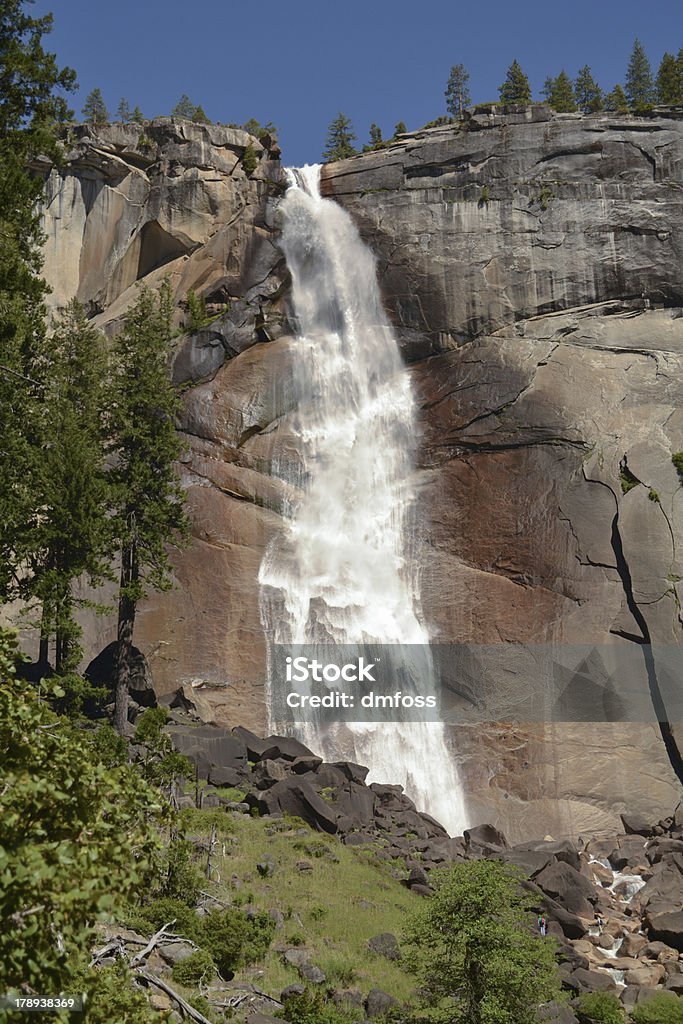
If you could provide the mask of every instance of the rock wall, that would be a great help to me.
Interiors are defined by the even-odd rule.
[[[376,256],[386,302],[401,337],[422,412],[419,483],[424,607],[432,632],[439,640],[481,643],[610,643],[642,650],[642,641],[680,643],[681,485],[670,456],[683,449],[681,122],[672,116],[558,115],[537,107],[477,113],[461,128],[447,126],[404,137],[394,146],[325,168],[324,190],[348,208]],[[257,570],[266,544],[282,527],[287,488],[270,470],[298,458],[288,423],[296,342],[286,332],[286,275],[276,244],[278,166],[270,152],[240,131],[162,120],[145,127],[143,142],[133,128],[80,129],[64,169],[52,171],[46,220],[48,269],[59,302],[76,292],[107,330],[114,330],[140,276],[154,283],[169,273],[179,301],[194,287],[221,317],[180,341],[174,357],[175,379],[189,383],[180,427],[188,441],[182,471],[194,524],[192,547],[176,557],[177,588],[142,608],[136,641],[148,655],[159,691],[171,690],[181,682],[200,685],[217,721],[263,730],[265,656],[258,606]],[[473,820],[492,820],[515,839],[552,832],[555,836],[615,826],[623,809],[666,815],[677,802],[679,786],[657,724],[473,726],[453,730],[454,747],[468,785]],[[247,176],[240,161],[248,141],[259,150],[258,169]],[[99,623],[93,647],[112,639],[111,623]],[[511,666],[512,686],[525,686],[524,674]],[[643,668],[642,686],[654,684]]]

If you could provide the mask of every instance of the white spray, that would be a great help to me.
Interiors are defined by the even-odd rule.
[[[292,644],[391,644],[394,664],[405,646],[404,657],[410,676],[430,682],[424,675],[432,672],[427,633],[421,622],[412,540],[413,497],[410,484],[416,429],[413,397],[394,334],[382,309],[373,256],[363,243],[350,217],[338,204],[320,197],[318,165],[288,172],[290,185],[282,204],[284,227],[281,244],[292,276],[292,296],[298,336],[297,366],[298,407],[293,426],[302,463],[294,483],[303,495],[287,523],[286,534],[269,545],[260,568],[262,618],[269,642]],[[466,825],[463,794],[441,722],[299,726],[299,736],[328,759],[345,758],[371,766],[369,780],[402,784],[419,809],[427,810],[456,834]]]

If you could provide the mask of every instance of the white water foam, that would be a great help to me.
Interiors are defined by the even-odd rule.
[[[338,204],[320,197],[318,165],[288,172],[290,185],[281,205],[284,224],[281,245],[292,276],[292,297],[299,338],[295,372],[298,406],[290,424],[300,461],[298,470],[275,463],[272,470],[294,484],[302,498],[292,508],[284,536],[276,538],[266,551],[260,569],[262,619],[269,643],[322,644],[377,643],[395,645],[392,660],[407,667],[419,687],[433,672],[426,631],[421,619],[414,542],[414,498],[410,483],[416,432],[414,401],[395,336],[382,308],[373,254],[365,247],[351,218]],[[402,784],[419,809],[427,810],[456,835],[467,825],[464,797],[442,723],[302,725],[297,734],[326,759],[350,759],[370,766],[370,781]]]

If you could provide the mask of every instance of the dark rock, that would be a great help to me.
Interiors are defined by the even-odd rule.
[[[569,974],[563,977],[563,987],[578,993],[585,992],[606,992],[608,991],[617,992],[617,986],[611,977],[606,973],[580,968],[576,968]]]
[[[251,781],[256,785],[258,789],[268,789],[276,783],[287,778],[289,774],[289,763],[282,759],[274,760],[264,757],[256,764],[251,773]]]
[[[172,966],[188,958],[194,951],[193,947],[182,942],[174,942],[160,945],[159,950],[160,955],[164,961]]]
[[[296,863],[296,867],[298,871],[303,872],[310,872],[314,869],[311,861],[301,860]]]
[[[247,793],[247,799],[259,808],[260,814],[272,814],[276,812],[300,817],[313,827],[333,834],[338,831],[335,813],[309,784],[299,776],[292,775],[278,782],[257,796]]]
[[[360,784],[364,784],[370,769],[364,766],[359,765],[352,762],[334,762],[329,766],[337,769],[343,773],[348,780]]]
[[[293,996],[302,995],[305,991],[305,986],[294,982],[282,990],[280,994],[280,1000],[284,1003],[289,998]]]
[[[291,770],[297,774],[303,774],[307,772],[315,772],[323,763],[322,758],[312,755],[308,756],[300,756],[295,758],[291,763]]]
[[[135,702],[144,707],[157,707],[157,702],[153,684],[152,674],[146,658],[138,648],[134,646],[131,649],[131,672],[129,688],[130,695]],[[89,664],[85,670],[84,675],[94,686],[107,688],[113,691],[115,683],[116,654],[119,642],[113,641],[102,650]]]
[[[241,726],[238,726],[232,729],[232,735],[242,743],[247,751],[248,759],[253,762],[258,762],[264,752],[271,745],[269,741],[258,737],[249,730]]]
[[[200,777],[208,778],[214,765],[218,768],[228,768],[246,775],[247,763],[247,753],[245,745],[224,728],[205,724],[200,726],[186,726],[174,725],[166,726],[165,730],[177,750],[189,758],[200,770]]]
[[[665,854],[670,854],[674,853],[683,854],[683,840],[670,838],[658,838],[648,843],[645,853],[648,861],[652,864],[660,862]]]
[[[645,917],[645,923],[650,940],[657,940],[683,953],[683,910],[679,910],[660,913],[651,913],[648,906]]]
[[[271,877],[275,872],[275,864],[271,857],[263,857],[256,865],[258,873],[261,877]]]
[[[291,966],[298,968],[303,964],[309,962],[310,954],[307,950],[300,947],[293,947],[284,951],[283,958],[285,962]]]
[[[365,1008],[367,1015],[370,1019],[383,1016],[393,1007],[398,1005],[398,1001],[393,997],[384,991],[377,989],[371,989],[368,994],[365,1000]]]
[[[621,837],[617,845],[607,854],[607,858],[614,870],[623,871],[628,867],[633,867],[642,864],[645,858],[645,844],[642,838],[636,835]]]
[[[269,736],[264,742],[268,744],[263,751],[259,760],[267,758],[272,760],[281,758],[287,761],[293,762],[302,757],[312,758],[316,756],[302,742],[290,737]]]
[[[308,982],[314,984],[322,984],[326,981],[326,977],[323,971],[315,965],[309,962],[305,962],[298,967],[298,972],[301,977]]]
[[[416,884],[409,886],[412,893],[423,896],[431,896],[433,889],[429,885],[421,884]]]
[[[368,947],[370,951],[389,960],[396,961],[401,960],[401,955],[396,936],[387,932],[374,936],[368,940]]]
[[[215,786],[238,787],[243,784],[247,776],[244,770],[226,766],[210,764],[208,772],[208,779],[209,783]]]
[[[627,835],[638,835],[644,837],[650,837],[653,833],[653,826],[647,822],[643,816],[631,813],[626,814],[622,813],[620,816],[624,829]]]
[[[509,845],[503,833],[490,824],[483,824],[464,831],[464,839],[468,852],[474,851],[488,853],[497,853],[508,849]]]
[[[282,1018],[261,1012],[250,1012],[246,1019],[249,1024],[288,1024]]]
[[[268,911],[268,915],[275,924],[276,929],[279,929],[283,927],[285,920],[284,914],[277,908],[270,908]]]
[[[568,864],[564,862],[555,861],[538,874],[533,881],[548,895],[554,899],[571,912],[583,916],[593,916],[593,903],[597,897],[596,890],[589,880]]]
[[[406,885],[411,888],[415,885],[428,885],[428,877],[427,873],[423,867],[417,864],[411,864],[409,876],[406,880]]]
[[[357,990],[335,990],[332,996],[333,1002],[337,1005],[347,1005],[355,1008],[359,1008],[363,1007],[363,997],[361,992]]]

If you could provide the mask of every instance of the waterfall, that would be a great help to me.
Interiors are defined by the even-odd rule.
[[[287,172],[290,184],[282,203],[283,230],[281,244],[292,278],[293,311],[297,328],[296,367],[297,408],[286,425],[295,437],[300,462],[297,468],[274,461],[273,470],[294,485],[301,497],[292,506],[283,537],[277,537],[266,550],[259,572],[262,620],[269,643],[330,645],[364,643],[392,644],[392,665],[404,659],[407,666],[420,651],[419,679],[433,672],[427,633],[421,619],[414,541],[414,503],[410,484],[416,425],[413,397],[394,334],[381,305],[373,254],[365,247],[350,216],[337,204],[320,196],[318,165]],[[426,810],[457,835],[466,824],[463,794],[442,722],[347,723],[343,724],[303,724],[297,727],[298,736],[328,760],[348,759],[370,766],[369,781],[401,784],[420,810]]]

